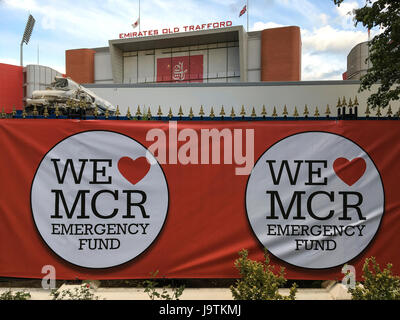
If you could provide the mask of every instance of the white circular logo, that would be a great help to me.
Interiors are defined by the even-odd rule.
[[[166,219],[169,198],[167,182],[161,167],[156,160],[145,147],[130,137],[110,131],[89,131],[73,135],[61,141],[44,156],[36,172],[31,189],[31,208],[35,224],[41,236],[48,246],[60,257],[75,265],[90,268],[106,268],[116,266],[131,260],[139,255],[151,245],[160,232]]]
[[[249,177],[246,192],[246,210],[250,224],[259,241],[276,257],[290,264],[304,268],[321,269],[339,266],[358,256],[370,243],[378,230],[384,210],[384,191],[379,172],[367,153],[356,144],[344,137],[335,134],[323,132],[306,132],[287,137],[270,147],[258,160]]]

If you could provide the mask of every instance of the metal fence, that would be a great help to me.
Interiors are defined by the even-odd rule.
[[[167,111],[158,106],[158,110],[156,114],[151,113],[150,107],[137,105],[136,111],[131,112],[129,107],[125,115],[121,114],[118,107],[116,112],[111,115],[107,112],[104,114],[100,114],[97,109],[89,111],[84,103],[71,104],[67,114],[60,113],[58,107],[52,108],[46,107],[39,112],[36,107],[28,112],[24,109],[20,110],[13,109],[12,113],[6,113],[2,107],[1,119],[11,118],[18,119],[63,119],[100,120],[175,120],[189,121],[204,120],[234,120],[238,121],[243,120],[265,121],[278,120],[385,120],[397,120],[400,116],[400,109],[396,112],[393,111],[390,105],[384,109],[379,107],[372,110],[367,106],[365,110],[365,116],[358,116],[359,104],[356,96],[353,102],[351,98],[338,98],[337,106],[333,107],[327,105],[323,108],[318,106],[314,107],[305,106],[301,108],[295,106],[292,114],[289,114],[287,106],[283,105],[282,112],[278,113],[276,106],[268,107],[264,104],[258,114],[253,106],[251,112],[246,112],[247,108],[243,105],[237,111],[233,106],[229,110],[225,110],[224,105],[218,108],[211,107],[210,114],[205,114],[202,105],[199,109],[199,113],[195,114],[190,106],[189,113],[184,114],[181,106],[175,115],[170,107]]]

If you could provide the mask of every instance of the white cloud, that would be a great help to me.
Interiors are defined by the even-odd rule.
[[[309,53],[303,53],[302,58],[302,80],[306,81],[309,80],[342,80],[342,73],[346,71],[347,65],[346,57],[339,58],[327,54],[313,55]]]
[[[300,14],[308,19],[312,18],[319,17],[321,13],[320,11],[314,4],[307,0],[282,0],[278,3],[289,9],[297,11]]]
[[[334,28],[330,25],[326,25],[311,31],[306,29],[301,29],[302,45],[302,80],[338,80],[342,79],[342,73],[346,71],[347,67],[347,56],[351,49],[360,42],[367,41],[368,36],[366,32],[354,30],[343,30]],[[270,28],[283,27],[283,25],[273,22],[259,22],[254,23],[253,30],[261,30]]]
[[[329,20],[329,16],[327,14],[321,13],[318,17],[318,18],[320,21],[322,25],[327,25]]]
[[[49,65],[49,67],[61,73],[61,74],[65,74],[66,73],[65,68],[65,66],[53,65]]]
[[[342,17],[346,17],[350,15],[351,16],[354,9],[360,8],[359,7],[358,3],[353,1],[354,2],[342,2],[340,6],[336,6],[336,10],[338,14]]]
[[[354,2],[343,2],[340,6],[336,6],[336,10],[337,16],[336,21],[342,28],[347,29],[353,29],[354,27],[354,23],[353,16],[354,18],[353,10],[359,8],[359,4],[358,3],[353,1]]]
[[[320,52],[343,53],[347,53],[357,44],[364,41],[368,41],[368,36],[367,32],[360,31],[354,30],[353,31],[336,29],[328,25],[312,31],[302,30],[302,38],[303,50],[307,52]]]
[[[16,60],[18,59],[10,58],[1,58],[0,56],[0,63],[14,65],[20,65],[20,61]]]
[[[129,26],[134,17],[129,13],[133,11],[132,3],[128,1],[115,1],[104,3],[107,7],[99,8],[90,4],[96,4],[91,1],[70,3],[70,1],[61,0],[56,2],[56,6],[53,1],[42,1],[40,6],[33,0],[5,0],[6,5],[12,8],[30,12],[41,25],[43,29],[50,30],[55,30],[59,33],[69,34],[77,38],[103,38],[106,40],[116,37],[118,30]]]
[[[283,27],[284,25],[279,24],[274,22],[259,22],[261,21],[254,23],[253,28],[252,26],[251,31],[256,31],[273,28]]]
[[[54,18],[53,17],[45,16],[41,22],[43,29],[48,30],[55,30],[56,28],[56,23]]]
[[[342,79],[342,73],[347,70],[347,56],[352,48],[359,43],[368,40],[368,36],[367,32],[355,30],[347,30],[337,29],[328,25],[312,30],[302,30],[302,80],[338,80]]]
[[[132,31],[131,25],[138,17],[138,2],[129,0],[111,0],[98,2],[93,0],[72,3],[67,0],[59,0],[56,2],[48,0],[41,0],[41,6],[34,0],[5,0],[6,5],[12,8],[31,12],[44,29],[51,30],[70,35],[77,39],[95,39],[105,44],[108,40],[118,38],[119,32],[125,32]],[[194,0],[187,0],[180,3],[173,1],[153,0],[149,0],[141,3],[141,30],[146,30],[187,25],[193,23],[194,12],[197,19],[207,20],[206,22],[221,20],[206,6],[202,5],[202,2]]]
[[[13,7],[26,10],[29,11],[31,11],[37,8],[38,6],[35,0],[4,0],[4,4],[10,7]]]

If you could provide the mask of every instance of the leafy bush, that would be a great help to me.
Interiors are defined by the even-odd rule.
[[[279,273],[275,274],[273,271],[274,267],[269,264],[270,261],[267,249],[264,254],[265,262],[254,261],[248,258],[248,251],[244,249],[239,252],[239,258],[234,263],[235,267],[238,269],[242,279],[237,280],[235,286],[231,286],[230,289],[235,300],[294,300],[297,290],[297,286],[295,282],[291,288],[288,296],[279,295],[278,289],[283,286],[287,281],[284,276],[285,267],[281,267]]]
[[[351,295],[353,300],[400,300],[400,277],[392,275],[392,264],[388,263],[385,269],[381,270],[380,266],[376,261],[375,257],[371,257],[366,259],[363,266],[363,286],[358,282],[354,289],[350,288],[348,290]],[[370,263],[372,263],[372,267],[370,270]]]
[[[159,285],[156,281],[152,280],[145,280],[143,283],[145,290],[144,290],[148,295],[151,300],[159,299],[166,300],[179,300],[179,298],[183,293],[185,287],[184,285],[177,287],[171,287],[171,285],[164,286],[160,288],[160,292],[158,291],[157,286]],[[152,278],[156,278],[157,274],[158,274],[158,270],[150,274]],[[172,294],[172,297],[169,292],[170,290]]]
[[[53,300],[96,300],[100,297],[94,295],[90,290],[90,285],[88,284],[83,284],[78,287],[76,287],[72,289],[65,289],[60,291],[56,290],[57,289],[51,291],[51,296],[53,296]]]
[[[29,292],[22,291],[18,291],[14,293],[10,290],[8,290],[0,295],[0,300],[27,300],[31,298],[31,296]]]

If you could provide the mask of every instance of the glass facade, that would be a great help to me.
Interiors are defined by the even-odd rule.
[[[240,82],[239,43],[235,42],[215,43],[211,44],[185,47],[181,47],[128,52],[123,52],[123,83],[151,83],[162,82],[166,83],[171,82],[201,82],[205,83],[220,82]]]

